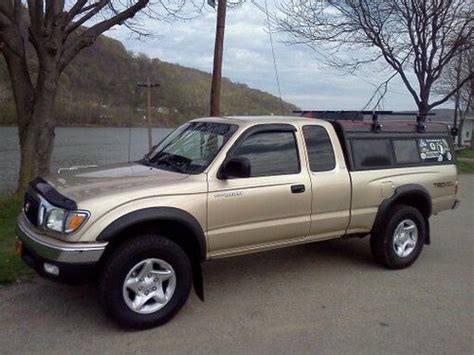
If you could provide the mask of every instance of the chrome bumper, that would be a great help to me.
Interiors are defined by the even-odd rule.
[[[17,235],[27,249],[33,252],[40,257],[46,260],[64,263],[94,263],[98,261],[104,252],[107,243],[69,243],[54,240],[48,237],[38,236],[28,231],[19,219],[17,229]]]

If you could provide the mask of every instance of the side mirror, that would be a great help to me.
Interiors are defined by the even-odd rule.
[[[249,159],[244,157],[237,156],[225,161],[219,170],[217,178],[221,179],[238,178],[246,178],[250,177],[251,173],[250,163]]]

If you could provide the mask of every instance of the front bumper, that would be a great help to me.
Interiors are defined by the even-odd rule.
[[[82,282],[91,278],[95,273],[96,265],[105,250],[106,243],[68,243],[35,233],[28,228],[27,223],[23,217],[18,218],[17,236],[22,244],[20,250],[21,256],[24,262],[35,270],[42,276],[60,281],[72,283]]]

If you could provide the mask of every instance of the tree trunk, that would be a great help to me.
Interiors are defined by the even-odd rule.
[[[23,129],[24,133],[20,139],[21,153],[21,160],[17,192],[21,193],[25,191],[30,181],[32,181],[35,177],[47,175],[49,172],[49,167],[54,141],[54,126],[44,125],[37,125],[35,122]],[[39,116],[39,114],[33,113],[33,116]]]
[[[463,137],[462,133],[466,115],[467,117],[467,110],[463,111],[464,110],[459,110],[459,115],[458,134],[458,146],[462,146],[463,144]],[[471,135],[471,144],[473,140],[472,136]]]
[[[418,117],[417,121],[420,122],[426,122],[427,118],[427,115],[430,109],[429,102],[430,92],[431,88],[431,84],[427,82],[428,83],[420,83],[420,89],[418,105]]]
[[[429,105],[427,100],[422,100],[418,106],[418,117],[417,121],[422,122],[426,122],[427,115],[429,111]]]
[[[460,101],[460,95],[459,91],[455,94],[454,107],[454,108],[453,128],[457,128],[461,125],[457,122],[459,121]],[[453,138],[454,143],[460,145],[460,136],[461,132],[458,128],[458,133],[455,137],[454,135]]]
[[[49,173],[50,162],[54,144],[54,139],[55,135],[54,130],[55,125],[54,114],[55,101],[57,90],[58,76],[54,69],[48,71],[45,70],[39,74],[38,83],[34,104],[28,113],[29,117],[19,118],[19,122],[27,122],[27,124],[19,125],[19,133],[21,152],[21,161],[18,184],[18,192],[23,193],[31,180],[38,176],[43,176]]]

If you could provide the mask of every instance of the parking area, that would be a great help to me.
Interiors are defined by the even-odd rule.
[[[193,292],[183,310],[167,325],[152,330],[128,332],[118,328],[102,314],[93,285],[77,287],[63,285],[37,278],[29,282],[0,288],[0,353],[26,353],[30,352],[55,353],[130,353],[134,352],[175,353],[364,353],[429,353],[474,354],[474,175],[460,175],[460,197],[462,202],[458,210],[446,212],[432,218],[432,245],[425,247],[418,261],[410,268],[398,271],[385,270],[374,263],[370,254],[368,239],[328,241],[210,262],[204,265],[206,302],[201,303]]]

